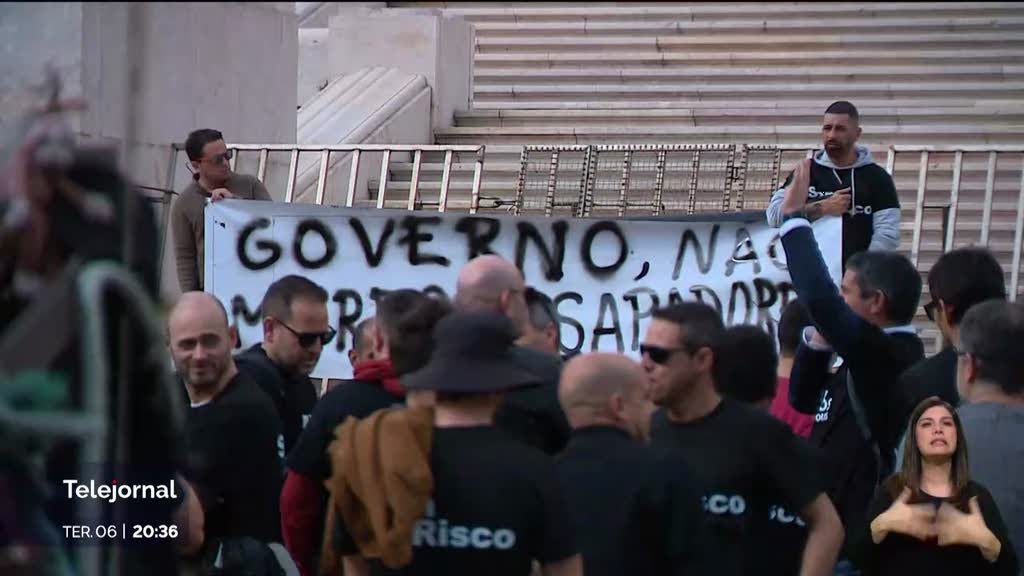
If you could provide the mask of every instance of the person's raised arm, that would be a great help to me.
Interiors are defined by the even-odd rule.
[[[808,312],[816,327],[841,356],[848,356],[864,330],[871,326],[853,312],[842,299],[829,273],[820,252],[809,221],[804,213],[811,160],[806,160],[797,167],[793,185],[787,191],[782,206],[784,220],[780,232],[794,289],[807,308]]]

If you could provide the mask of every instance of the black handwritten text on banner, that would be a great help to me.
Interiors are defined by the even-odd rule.
[[[269,283],[288,274],[302,274],[328,289],[331,324],[340,335],[325,351],[314,375],[346,378],[352,373],[345,353],[351,344],[353,327],[362,319],[374,314],[376,298],[397,288],[429,289],[452,296],[459,268],[473,257],[492,252],[518,264],[528,283],[550,296],[556,304],[562,325],[562,346],[565,351],[618,350],[635,356],[653,308],[679,300],[701,300],[719,309],[728,324],[751,323],[773,328],[783,305],[794,297],[778,233],[756,214],[676,220],[563,219],[350,209],[310,205],[231,200],[208,205],[206,212],[206,287],[224,303],[240,332],[241,346],[248,346],[262,339],[258,306]],[[834,281],[839,279],[841,224],[837,217],[817,221],[813,227]]]

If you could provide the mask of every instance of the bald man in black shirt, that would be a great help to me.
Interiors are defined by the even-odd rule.
[[[566,450],[557,460],[558,472],[584,561],[584,573],[588,575],[660,575],[692,573],[702,515],[700,494],[681,459],[658,455],[642,443],[648,436],[650,417],[654,407],[649,398],[646,375],[639,364],[621,355],[596,353],[575,357],[564,369],[559,387],[559,399],[574,431]]]

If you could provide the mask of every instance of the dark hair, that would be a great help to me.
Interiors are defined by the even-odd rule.
[[[1024,357],[1021,353],[1021,344],[1024,340],[1024,305],[1003,300],[990,300],[971,307],[965,315],[960,326],[960,349],[974,357],[977,364],[979,378],[997,385],[1007,393],[1015,395],[1024,392]]]
[[[837,101],[829,105],[824,114],[843,114],[848,116],[851,120],[859,122],[859,114],[857,109],[851,102],[845,101]]]
[[[379,300],[376,305],[378,325],[387,338],[389,356],[395,372],[399,376],[416,371],[426,365],[434,348],[433,330],[436,324],[452,310],[448,300],[432,297],[420,291],[408,289],[401,289],[390,292]]]
[[[969,482],[968,449],[967,442],[958,414],[952,406],[937,396],[932,396],[919,403],[911,415],[904,439],[903,458],[899,471],[887,480],[885,486],[893,500],[907,487],[911,493],[911,501],[923,501],[928,499],[921,490],[922,456],[916,440],[916,426],[923,414],[932,407],[941,406],[947,409],[952,416],[957,433],[957,445],[953,454],[950,475],[952,486],[951,501],[965,511],[968,495],[966,488]]]
[[[967,247],[953,250],[941,256],[929,271],[928,276],[929,291],[933,300],[941,300],[953,309],[948,319],[951,324],[959,324],[967,310],[976,304],[991,299],[1007,299],[1003,269],[989,250],[982,247]]]
[[[204,128],[192,131],[185,140],[185,150],[189,160],[196,161],[202,159],[203,149],[206,144],[219,140],[223,140],[223,136],[221,132],[213,129]]]
[[[328,296],[326,291],[315,283],[304,277],[296,275],[288,275],[277,280],[269,286],[260,306],[262,318],[273,317],[281,321],[289,321],[291,317],[291,305],[294,300],[300,298],[308,299],[318,303],[326,303]]]
[[[560,341],[560,325],[553,302],[548,296],[532,287],[527,287],[524,294],[529,314],[529,319],[532,326],[538,330],[543,330],[550,324],[554,324],[556,333]]]
[[[361,321],[357,324],[353,333],[353,340],[351,349],[357,351],[361,351],[363,347],[367,345],[368,332],[375,322],[375,318],[371,316]]]
[[[715,352],[715,380],[718,391],[723,395],[748,404],[754,404],[774,397],[777,381],[778,358],[773,340],[769,334],[762,329],[751,325],[737,325],[726,329]]]
[[[211,142],[219,140],[223,140],[223,135],[218,130],[208,129],[204,129],[195,130],[188,135],[185,142],[185,151],[190,161],[198,161],[202,159],[202,152],[205,145]],[[192,179],[198,181],[200,177],[199,172],[192,172]]]
[[[720,314],[712,307],[701,302],[681,302],[669,306],[655,309],[652,313],[652,318],[673,323],[679,326],[683,332],[683,344],[691,354],[696,352],[699,348],[706,347],[714,349],[718,344],[724,331],[724,327]]]
[[[798,300],[792,300],[783,308],[778,326],[778,335],[780,355],[792,356],[796,354],[804,328],[813,324],[805,306]]]
[[[863,297],[869,297],[873,291],[881,291],[886,297],[885,315],[889,321],[901,324],[910,324],[917,310],[921,295],[922,281],[919,273],[910,261],[903,255],[890,251],[866,251],[853,254],[847,262],[847,269],[856,272],[858,287]]]

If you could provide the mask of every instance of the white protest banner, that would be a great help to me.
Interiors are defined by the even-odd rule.
[[[352,374],[347,355],[357,322],[374,314],[374,301],[387,291],[402,288],[437,290],[452,297],[459,268],[476,255],[492,252],[514,262],[523,271],[526,282],[554,299],[562,325],[562,347],[567,351],[617,351],[636,356],[653,308],[681,300],[702,300],[720,310],[727,325],[749,323],[773,328],[785,303],[794,297],[778,232],[766,224],[762,213],[711,215],[671,219],[573,219],[351,209],[318,205],[229,200],[208,205],[205,212],[206,290],[220,299],[239,329],[242,348],[262,340],[258,306],[269,284],[288,274],[301,274],[327,289],[330,322],[339,336],[325,349],[314,376],[344,378]],[[835,283],[840,279],[841,220],[827,217],[814,223],[814,232]]]

